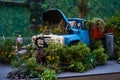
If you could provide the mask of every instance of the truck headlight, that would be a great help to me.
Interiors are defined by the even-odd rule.
[[[60,44],[64,44],[64,40],[63,36],[60,36],[56,38],[55,42]]]

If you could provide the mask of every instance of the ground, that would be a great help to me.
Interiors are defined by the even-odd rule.
[[[59,74],[58,75],[59,78],[69,77],[80,76],[92,75],[103,74],[117,73],[119,73],[120,75],[120,64],[119,64],[115,61],[111,60],[113,61],[106,61],[108,62],[104,65],[99,66],[95,67],[96,68],[82,73],[70,72],[66,72]],[[5,78],[8,72],[12,71],[12,68],[10,64],[1,64],[0,62],[0,80],[11,80],[6,78]]]

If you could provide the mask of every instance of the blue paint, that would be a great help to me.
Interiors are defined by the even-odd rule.
[[[78,42],[82,42],[87,44],[88,46],[90,42],[89,33],[89,32],[85,27],[85,19],[79,18],[67,18],[61,10],[57,9],[52,9],[54,10],[48,10],[44,12],[42,16],[44,24],[46,21],[53,24],[57,24],[62,20],[64,20],[65,24],[65,28],[67,26],[69,33],[68,34],[64,34],[60,35],[56,34],[59,36],[63,36],[64,38],[64,44],[69,45],[72,43],[77,41]]]

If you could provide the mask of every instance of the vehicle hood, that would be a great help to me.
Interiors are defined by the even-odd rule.
[[[43,23],[49,22],[47,23],[54,25],[55,25],[60,23],[62,19],[64,22],[66,27],[68,25],[69,27],[68,21],[66,17],[61,10],[57,9],[53,9],[55,10],[48,10],[43,13],[42,16]]]

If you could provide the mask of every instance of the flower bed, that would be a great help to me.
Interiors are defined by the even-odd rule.
[[[17,52],[14,52],[12,47],[14,43],[13,44],[12,40],[8,39],[3,39],[0,43],[0,62],[3,63],[9,63],[11,60],[12,59],[15,57],[16,53]]]
[[[100,61],[97,59],[102,57],[103,60],[103,65],[106,61],[107,59],[108,58],[104,59],[103,58],[107,56],[107,55],[103,53],[104,51],[104,50],[101,46],[101,49],[96,49],[96,51],[90,51],[90,48],[86,45],[82,43],[76,44],[78,45],[68,47],[64,45],[52,44],[50,45],[46,48],[42,48],[43,51],[39,52],[35,46],[36,45],[28,46],[27,47],[27,52],[24,54],[20,54],[16,55],[16,57],[11,63],[13,67],[15,70],[9,73],[7,77],[10,78],[11,78],[11,75],[13,79],[19,79],[36,78],[41,78],[43,80],[48,80],[49,77],[49,80],[57,80],[57,75],[55,74],[67,71],[78,72],[83,72],[92,69],[97,65],[98,65]],[[98,54],[99,52],[99,58],[98,56],[97,52]],[[35,49],[32,49],[33,48]]]

